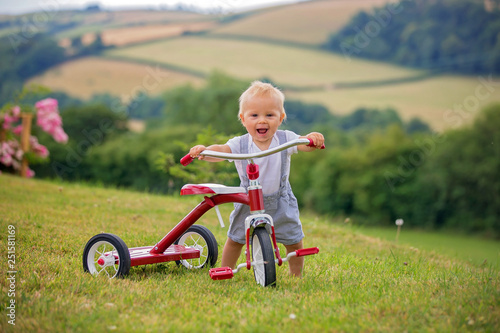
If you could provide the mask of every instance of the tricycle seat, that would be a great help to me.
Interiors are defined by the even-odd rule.
[[[205,183],[207,184],[188,184],[184,185],[181,189],[181,195],[205,194],[229,194],[246,193],[246,189],[242,187],[234,187],[217,184]]]

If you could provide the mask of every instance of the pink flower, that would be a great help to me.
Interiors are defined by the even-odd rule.
[[[26,176],[27,178],[31,178],[35,176],[35,172],[32,170],[28,168],[26,172]]]
[[[45,146],[41,145],[39,145],[35,151],[35,153],[39,156],[43,158],[45,158],[49,156],[49,152],[48,150]]]
[[[31,136],[30,139],[30,145],[33,152],[40,157],[44,158],[48,157],[49,153],[48,149],[44,146],[39,143],[37,138],[33,136]]]
[[[7,114],[5,114],[4,119],[3,128],[5,129],[9,129],[11,126],[11,124],[16,122],[20,119],[17,117],[12,116],[12,117]]]
[[[55,141],[64,143],[68,141],[68,136],[64,131],[62,127],[62,119],[59,113],[57,100],[50,98],[38,101],[35,105],[36,111],[37,125],[53,137]],[[0,143],[0,163],[16,170],[20,170],[22,161],[25,153],[20,146],[19,139],[15,137],[9,141]],[[23,127],[20,123],[21,117],[21,110],[19,106],[15,106],[5,114],[0,117],[0,126],[12,133],[19,136],[22,133]],[[45,146],[39,143],[37,137],[30,136],[30,151],[42,158],[49,157],[49,151]],[[27,169],[27,177],[33,177],[35,174],[33,170]]]
[[[59,114],[57,100],[49,98],[36,102],[35,106],[37,109],[37,125],[41,127],[44,131],[51,135],[57,142],[61,142],[65,143],[68,139],[67,135],[62,128],[62,120]]]
[[[18,149],[15,153],[14,155],[16,159],[16,160],[21,161],[22,159],[24,154],[23,150],[19,149]]]
[[[22,150],[18,149],[19,145],[17,141],[10,140],[12,141],[2,142],[0,146],[0,163],[6,166],[11,166],[15,169],[18,169],[20,166],[19,160],[20,161],[23,155]]]
[[[0,156],[0,163],[4,164],[6,166],[11,166],[12,164],[13,158],[12,160],[12,155],[5,154]]]
[[[56,99],[48,98],[46,98],[46,99],[38,101],[35,105],[36,110],[37,108],[37,113],[43,112],[42,113],[46,112],[50,113],[54,112],[58,113],[58,103]]]
[[[20,135],[22,131],[22,127],[23,129],[22,125],[20,125],[16,126],[16,127],[12,129],[12,132],[16,135]]]
[[[20,107],[19,106],[15,106],[14,108],[13,106],[12,112],[13,116],[18,117],[20,117],[21,111]]]
[[[12,113],[12,117],[8,112],[4,115],[4,119],[3,128],[7,130],[8,129],[10,128],[12,124],[20,120],[20,107],[18,106],[14,106],[10,113]]]
[[[38,114],[37,119],[37,125],[41,127],[44,131],[50,134],[54,132],[56,128],[61,127],[62,123],[62,120],[59,114],[55,112],[50,112],[52,113],[46,113]]]
[[[15,151],[19,146],[18,142],[16,141],[10,140],[12,141],[3,142],[1,143],[0,150],[0,155],[12,155],[16,152]]]
[[[52,134],[55,141],[61,143],[66,143],[68,140],[68,136],[61,127],[57,127]]]

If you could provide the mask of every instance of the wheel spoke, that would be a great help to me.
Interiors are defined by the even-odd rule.
[[[198,236],[195,240],[193,236],[192,238],[194,241],[196,246],[201,238],[202,237],[198,235]]]
[[[96,276],[99,276],[102,271],[106,269],[105,268],[104,266],[102,269],[97,272]]]

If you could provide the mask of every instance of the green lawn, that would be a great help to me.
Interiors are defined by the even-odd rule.
[[[404,230],[399,243],[365,235],[347,226],[334,224],[324,218],[304,216],[305,246],[319,246],[320,254],[307,258],[303,279],[288,277],[287,267],[277,268],[277,288],[263,288],[255,284],[252,272],[242,271],[231,280],[211,281],[207,270],[189,271],[172,263],[135,267],[125,279],[111,280],[93,277],[83,272],[81,255],[86,242],[96,233],[109,232],[119,235],[129,247],[154,244],[194,206],[201,197],[168,197],[72,184],[23,179],[0,174],[0,227],[4,235],[0,252],[2,259],[7,257],[7,237],[9,225],[15,227],[15,295],[11,295],[12,284],[7,282],[7,259],[0,274],[2,282],[0,332],[83,332],[107,331],[128,332],[197,332],[262,331],[299,332],[350,332],[354,331],[415,332],[454,332],[458,331],[495,332],[500,329],[500,273],[498,269],[451,257],[439,251],[416,250],[402,241],[410,231]],[[213,211],[199,222],[214,231],[221,252],[227,229],[220,228]],[[9,324],[7,304],[15,299],[15,327]],[[221,211],[226,217],[231,208],[225,205]]]
[[[480,267],[485,265],[500,270],[500,242],[492,240],[487,240],[477,237],[458,234],[453,234],[442,232],[434,232],[409,230],[403,225],[399,236],[397,242],[402,245],[408,245],[418,249],[432,252],[467,261],[476,266]],[[397,226],[393,228],[380,228],[360,227],[356,229],[356,232],[394,242],[396,241]]]

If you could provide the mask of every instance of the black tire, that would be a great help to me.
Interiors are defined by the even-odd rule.
[[[175,263],[180,264],[189,269],[197,269],[205,267],[205,266],[214,267],[218,258],[218,247],[216,239],[209,229],[200,225],[193,225],[177,240],[173,244],[182,245],[188,247],[194,247],[200,249],[200,258],[180,260]]]
[[[94,235],[87,243],[83,252],[83,267],[84,271],[96,276],[102,275],[106,274],[110,279],[116,277],[121,278],[129,274],[131,262],[130,255],[128,248],[121,238],[113,234],[105,233]],[[114,260],[109,260],[111,255],[115,256]],[[100,259],[102,263],[98,263]]]
[[[252,258],[254,262],[261,262],[261,264],[255,265],[253,266],[254,276],[257,283],[265,287],[270,286],[276,286],[276,270],[273,247],[268,233],[266,229],[261,227],[255,229],[251,238],[251,246]]]

